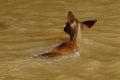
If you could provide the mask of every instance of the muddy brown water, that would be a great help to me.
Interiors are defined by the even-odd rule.
[[[70,1],[64,0],[0,0],[0,80],[120,80],[120,0],[68,0]],[[70,10],[73,11],[76,17],[81,21],[92,19],[96,19],[98,20],[92,29],[85,29],[82,33],[82,39],[79,45],[80,47],[80,57],[74,57],[65,59],[58,61],[59,60],[43,59],[34,57],[34,56],[42,53],[69,39],[68,35],[64,33],[63,29],[65,25],[67,12]]]

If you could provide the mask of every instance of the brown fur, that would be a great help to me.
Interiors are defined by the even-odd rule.
[[[62,55],[67,56],[74,53],[74,52],[78,51],[78,47],[75,45],[73,44],[75,43],[67,42],[65,43],[63,43],[55,48],[50,52],[48,53],[42,54],[42,56],[55,57],[64,56]]]
[[[62,56],[66,56],[74,54],[74,53],[79,51],[78,46],[78,38],[80,35],[78,34],[81,34],[81,29],[84,25],[90,27],[94,26],[92,25],[97,21],[92,20],[94,21],[79,22],[76,18],[75,20],[73,13],[70,11],[68,13],[66,27],[65,26],[64,31],[70,35],[70,41],[63,43],[56,47],[51,50],[53,51],[46,53],[42,54],[41,56],[56,57]]]
[[[76,27],[71,27],[69,23],[73,23],[74,21],[75,20],[76,20],[72,12],[70,11],[69,11],[67,16],[67,20],[66,25],[64,29],[64,32],[68,34],[70,37],[70,41],[71,41],[74,35],[75,30],[73,29]],[[88,27],[86,28],[90,28],[98,21],[95,19],[91,20],[88,20],[81,22],[80,21],[78,22],[83,24],[84,25],[80,26],[81,30],[83,30],[83,28]]]
[[[62,56],[66,56],[74,54],[74,52],[80,51],[78,49],[77,42],[77,38],[79,31],[79,27],[81,26],[76,25],[78,26],[76,26],[74,35],[71,41],[69,42],[63,43],[58,46],[52,50],[52,51],[48,53],[42,54],[42,56],[55,57]],[[77,20],[76,23],[77,24]]]

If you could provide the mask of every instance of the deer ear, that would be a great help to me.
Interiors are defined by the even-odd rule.
[[[89,20],[82,22],[83,24],[84,25],[89,28],[90,28],[97,22],[96,18],[95,20]]]
[[[69,11],[67,17],[67,22],[72,23],[70,22],[74,22],[74,18],[75,19],[73,14],[72,11]]]

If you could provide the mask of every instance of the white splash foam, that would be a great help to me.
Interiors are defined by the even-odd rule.
[[[51,62],[52,61],[59,61],[69,59],[73,57],[80,57],[80,52],[78,51],[74,52],[72,55],[66,56],[54,57],[55,58],[46,57],[42,57],[41,54],[49,52],[53,49],[52,48],[45,50],[41,50],[35,53],[34,52],[32,57],[29,58],[34,58],[38,59],[47,60]]]
[[[80,52],[78,50],[76,53],[75,51],[73,57],[80,57]]]

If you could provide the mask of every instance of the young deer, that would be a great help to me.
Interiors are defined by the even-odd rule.
[[[97,20],[92,20],[81,22],[80,22],[76,19],[71,11],[69,11],[68,14],[67,18],[66,27],[65,26],[64,31],[70,35],[70,41],[66,42],[63,43],[51,50],[53,51],[46,53],[45,53],[40,56],[44,56],[53,57],[65,56],[72,55],[76,52],[79,52],[78,45],[78,40],[80,39],[78,39],[81,35],[81,29],[85,26],[89,27],[90,29],[96,21]]]

